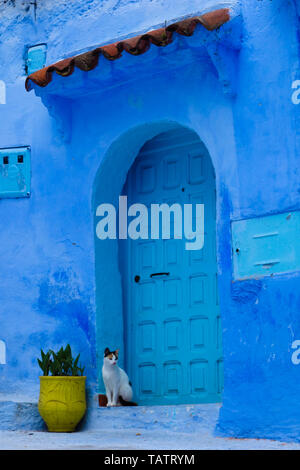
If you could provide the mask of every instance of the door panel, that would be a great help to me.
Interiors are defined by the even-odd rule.
[[[143,203],[150,209],[152,203],[174,203],[203,203],[205,207],[205,232],[204,249],[197,251],[186,251],[185,246],[186,240],[164,239],[147,240],[129,240],[120,242],[125,322],[126,368],[132,382],[136,401],[140,404],[161,404],[200,403],[221,401],[223,382],[223,371],[221,333],[221,322],[217,294],[216,238],[215,232],[216,216],[215,178],[210,158],[206,149],[199,139],[189,131],[162,134],[145,145],[130,170],[123,193],[128,196],[128,206],[134,203]],[[151,231],[150,213],[149,209],[149,227]]]

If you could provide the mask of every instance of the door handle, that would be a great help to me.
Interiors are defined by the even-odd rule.
[[[157,273],[153,273],[149,276],[152,278],[156,276],[168,276],[171,274],[168,272],[161,272]]]

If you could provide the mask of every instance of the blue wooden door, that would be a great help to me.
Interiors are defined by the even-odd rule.
[[[128,195],[128,204],[142,203],[149,207],[153,203],[188,203],[203,203],[205,207],[205,237],[204,248],[199,251],[186,251],[185,240],[173,240],[171,231],[171,240],[129,240],[120,242],[120,253],[125,315],[126,368],[132,382],[136,401],[140,404],[160,404],[205,403],[221,401],[223,381],[221,330],[217,288],[216,241],[215,229],[216,221],[216,199],[214,171],[207,150],[195,134],[186,130],[164,133],[145,144],[129,172],[123,193]]]

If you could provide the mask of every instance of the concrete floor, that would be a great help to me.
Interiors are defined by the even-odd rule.
[[[300,450],[300,443],[286,443],[272,440],[258,439],[237,439],[214,437],[214,430],[218,417],[220,405],[211,404],[209,405],[183,405],[175,407],[147,407],[95,408],[86,422],[86,430],[69,433],[51,433],[24,429],[15,431],[0,430],[0,449],[15,450],[25,449],[66,450],[84,449],[91,450],[103,449],[108,450],[124,450],[143,449],[156,450],[165,449],[203,450],[207,449],[220,450],[257,450],[268,449],[272,450],[293,449]]]
[[[100,449],[113,450],[148,449],[155,450],[164,449],[205,450],[209,449],[218,450],[260,450],[264,449],[273,450],[300,450],[300,444],[286,443],[271,440],[249,439],[232,439],[215,437],[205,431],[201,434],[193,435],[169,431],[164,431],[156,432],[150,431],[136,432],[133,430],[122,430],[117,433],[113,430],[107,431],[83,431],[69,434],[63,433],[59,434],[43,432],[9,431],[0,431],[0,449],[3,450],[56,450],[95,450]]]

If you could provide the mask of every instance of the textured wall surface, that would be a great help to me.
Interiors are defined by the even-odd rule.
[[[92,209],[93,180],[100,161],[95,148],[109,138],[100,131],[102,120],[97,113],[98,133],[94,146],[89,138],[85,147],[77,145],[71,149],[65,142],[70,140],[72,103],[59,98],[55,99],[55,118],[51,119],[53,104],[47,109],[40,99],[24,91],[26,47],[43,42],[47,42],[47,64],[83,50],[162,25],[188,15],[206,12],[213,8],[234,5],[234,1],[221,2],[209,0],[199,6],[196,0],[185,6],[180,2],[145,0],[141,2],[112,0],[98,1],[45,1],[35,9],[28,0],[14,0],[0,5],[0,79],[6,89],[6,104],[0,104],[0,147],[30,145],[32,162],[32,194],[30,199],[0,199],[0,238],[1,242],[0,253],[3,274],[0,288],[1,308],[1,341],[5,342],[6,364],[1,364],[0,394],[14,394],[18,399],[37,400],[39,388],[37,358],[41,348],[57,348],[69,341],[75,353],[80,353],[88,379],[88,386],[95,391],[96,383],[95,309],[94,240]],[[119,133],[126,130],[120,123]],[[91,165],[91,151],[95,157]]]
[[[145,141],[163,130],[181,125],[195,130],[208,148],[215,168],[217,180],[217,218],[219,285],[223,333],[225,388],[217,432],[227,435],[300,439],[299,368],[291,362],[293,340],[300,339],[300,273],[295,273],[232,283],[232,266],[230,220],[300,209],[298,110],[291,100],[291,82],[299,77],[298,22],[296,6],[292,1],[244,0],[238,17],[210,36],[201,32],[192,38],[178,41],[159,52],[154,48],[141,57],[125,56],[115,63],[103,63],[87,76],[78,71],[68,78],[55,76],[48,89],[25,93],[24,57],[26,46],[47,41],[49,63],[95,46],[139,33],[190,14],[201,13],[217,7],[230,6],[238,13],[238,2],[186,2],[166,0],[114,1],[45,1],[35,12],[16,0],[0,8],[0,80],[5,81],[7,92],[6,105],[0,104],[0,146],[32,145],[32,194],[29,199],[0,200],[1,339],[6,343],[6,364],[0,364],[0,392],[37,398],[39,373],[36,359],[40,348],[55,348],[70,341],[75,352],[81,352],[92,394],[96,391],[97,369],[102,361],[102,350],[106,342],[123,342],[121,288],[117,262],[117,245],[113,240],[105,243],[94,240],[94,209],[98,203],[115,201],[132,161]],[[242,41],[237,32],[237,22],[242,30]]]

